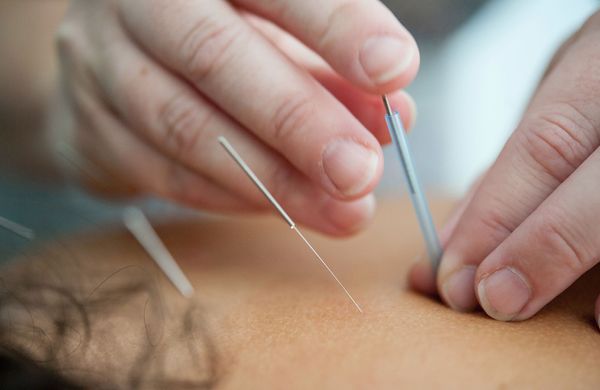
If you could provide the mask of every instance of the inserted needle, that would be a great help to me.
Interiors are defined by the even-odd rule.
[[[343,290],[347,296],[358,310],[359,312],[363,312],[361,308],[346,288],[337,277],[333,271],[304,236],[298,228],[295,223],[273,196],[233,147],[224,136],[218,137],[218,141],[228,153],[269,201],[285,221],[298,235],[304,242],[316,257],[331,276]]]
[[[194,289],[189,281],[151,225],[147,218],[139,208],[133,207],[127,207],[123,214],[123,222],[127,228],[138,241],[167,277],[183,296],[189,298],[194,293]]]
[[[1,216],[0,217],[0,226],[6,230],[16,235],[31,241],[35,238],[35,234],[33,230],[15,222]]]
[[[424,195],[418,179],[402,123],[398,112],[392,110],[392,108],[385,94],[382,98],[387,114],[385,118],[391,137],[399,155],[403,170],[406,182],[409,188],[409,192],[426,245],[429,258],[433,270],[436,274],[442,255],[442,250],[427,200]]]

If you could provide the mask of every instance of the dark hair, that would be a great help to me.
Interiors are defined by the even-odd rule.
[[[25,355],[18,351],[4,348],[0,350],[0,388],[7,390],[76,390],[85,388],[67,380],[56,372],[35,362],[30,356]]]
[[[0,280],[0,389],[81,389],[85,388],[134,389],[146,388],[191,389],[211,389],[217,382],[217,353],[203,316],[204,311],[196,300],[187,301],[183,316],[175,318],[176,334],[165,339],[153,340],[151,314],[146,313],[152,311],[159,324],[165,321],[163,300],[154,277],[154,270],[139,265],[123,267],[107,276],[89,292],[84,293],[75,287],[48,282],[49,278],[37,272],[30,272],[32,267],[20,265],[21,271],[16,274],[10,273]],[[76,352],[84,352],[94,341],[93,318],[99,317],[98,323],[110,320],[110,313],[135,299],[144,299],[144,322],[146,344],[128,367],[118,367],[126,371],[125,380],[117,384],[111,373],[88,372],[79,367],[72,368],[64,364]],[[163,351],[179,342],[184,344],[199,379],[182,380],[177,376],[169,375],[165,368],[168,356]],[[116,275],[129,272],[121,282],[115,282]],[[158,343],[163,348],[157,352]],[[38,324],[41,317],[43,324]]]

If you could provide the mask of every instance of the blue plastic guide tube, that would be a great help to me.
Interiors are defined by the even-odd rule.
[[[403,126],[398,112],[393,111],[386,96],[382,96],[386,110],[386,114],[385,118],[393,143],[397,150],[404,173],[409,192],[425,242],[429,259],[434,273],[436,273],[442,256],[442,250],[427,200],[423,193],[422,189],[418,180]]]

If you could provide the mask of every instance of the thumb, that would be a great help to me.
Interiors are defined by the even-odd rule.
[[[597,92],[600,88],[600,75],[597,70],[600,66],[600,12],[590,19],[544,79],[522,121],[485,177],[449,240],[438,274],[438,288],[445,301],[455,309],[470,310],[476,306],[475,283],[476,271],[480,264],[528,218],[594,151],[600,144],[600,97]]]

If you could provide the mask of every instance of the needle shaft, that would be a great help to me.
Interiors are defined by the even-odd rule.
[[[328,265],[317,252],[301,232],[295,225],[292,229],[296,231],[296,232],[311,250],[313,253],[332,277],[343,290],[347,296],[361,313],[363,312],[361,308],[346,288],[337,277]]]
[[[168,278],[172,283],[184,297],[189,297],[193,294],[194,290],[191,284],[179,266],[165,246],[148,220],[140,209],[133,207],[129,207],[124,211],[123,218],[124,224]]]
[[[423,234],[432,269],[436,272],[440,262],[442,253],[442,249],[433,220],[427,200],[423,192],[418,179],[402,123],[398,113],[392,109],[386,95],[382,97],[386,110],[386,120],[391,137],[399,155],[404,173],[405,179],[409,188],[409,194],[414,207],[421,230]]]
[[[331,276],[343,290],[344,292],[361,314],[363,312],[361,308],[346,288],[328,265],[309,242],[297,227],[295,223],[264,185],[224,136],[219,136],[218,141],[241,168],[256,186],[264,195],[290,227],[291,229],[295,231],[316,257]]]
[[[31,240],[36,236],[33,230],[8,219],[0,216],[0,227],[1,227],[21,237],[26,239]]]
[[[228,141],[225,137],[221,136],[217,139],[227,152],[234,160],[252,181],[274,207],[276,210],[291,228],[295,227],[295,223],[264,185],[242,158]]]

